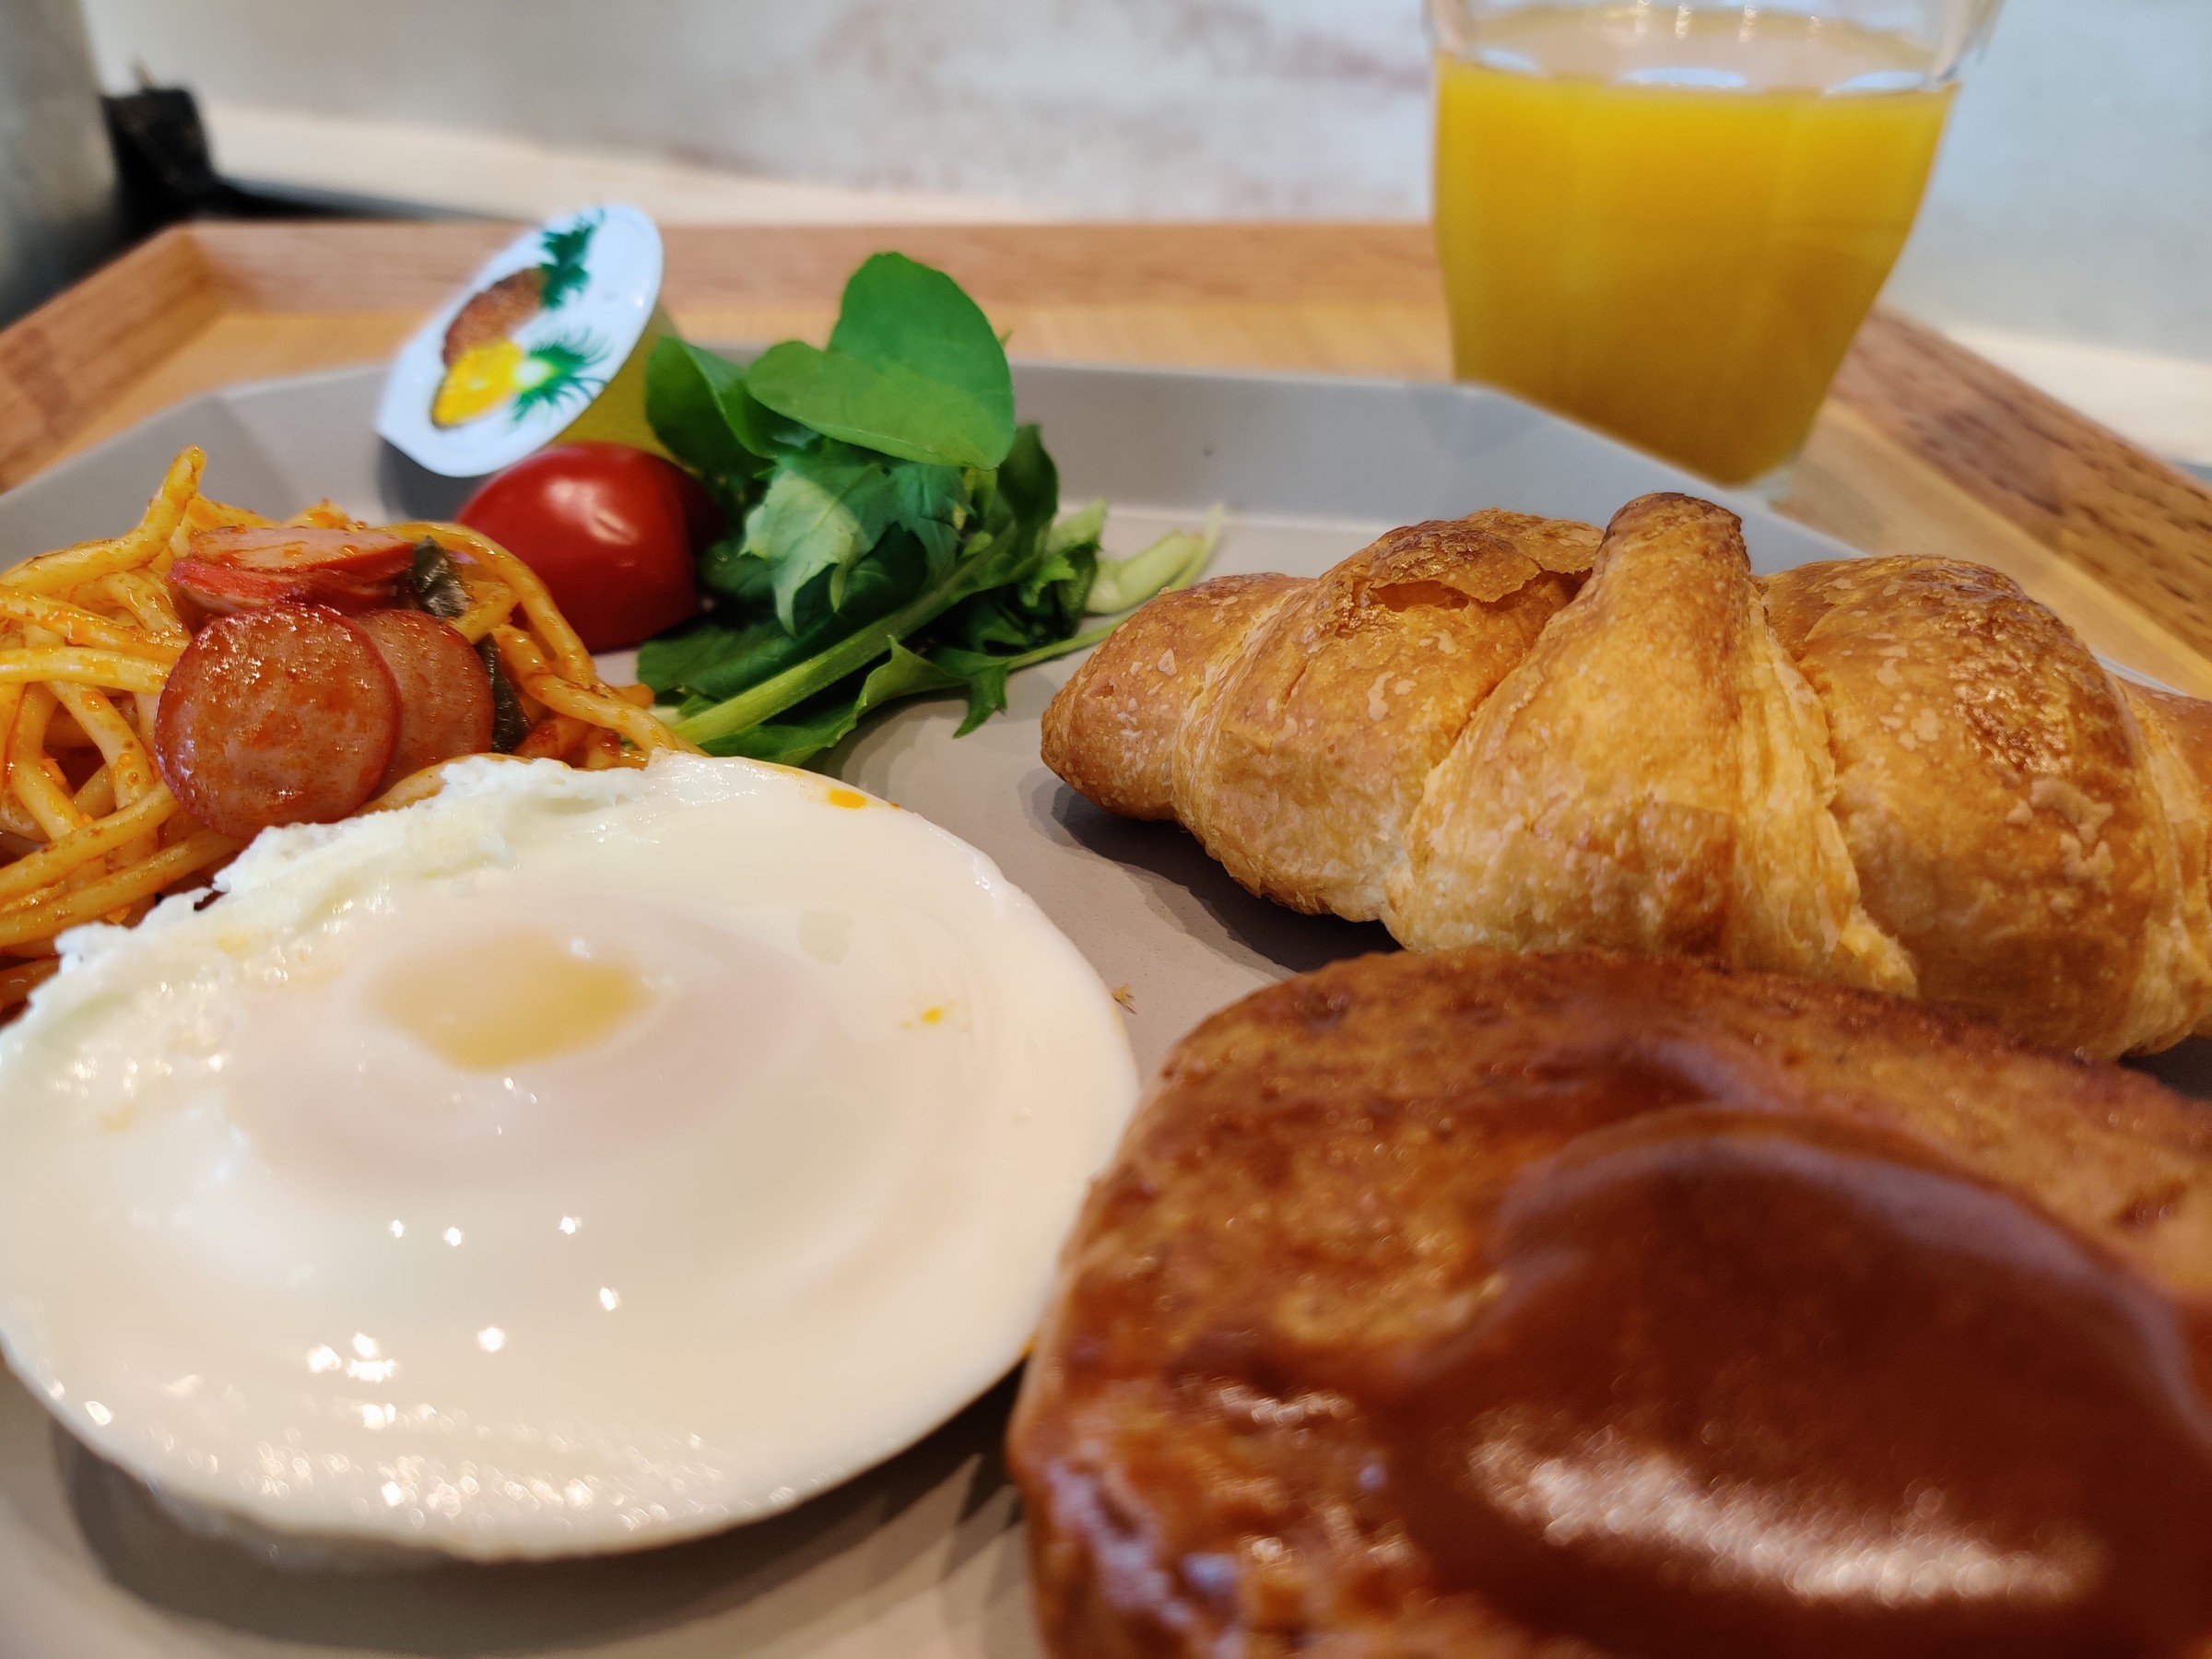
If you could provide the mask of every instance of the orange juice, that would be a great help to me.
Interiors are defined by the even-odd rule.
[[[1910,230],[1947,113],[1951,90],[1924,76],[1926,52],[1902,38],[1799,14],[1624,7],[1523,7],[1484,25],[1475,57],[1440,56],[1435,212],[1459,375],[1497,384],[1730,484],[1764,475],[1791,456]]]

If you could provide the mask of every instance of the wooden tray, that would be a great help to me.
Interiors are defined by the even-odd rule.
[[[1442,378],[1450,366],[1441,286],[1426,227],[1395,225],[1025,226],[1000,227],[671,228],[665,298],[687,335],[709,341],[825,335],[845,275],[868,252],[893,245],[953,272],[1011,333],[1016,354],[1072,360],[1169,363]],[[1893,314],[1877,313],[1862,333],[1821,414],[1782,511],[1870,552],[1942,553],[2001,568],[2066,618],[2107,657],[2185,689],[2212,696],[2212,496],[2185,476],[1938,335]],[[508,225],[205,224],[168,230],[0,334],[0,488],[193,393],[226,383],[378,360],[513,231]]]
[[[358,1652],[371,1630],[381,1651],[454,1653],[551,1650],[681,1659],[721,1653],[953,1656],[1033,1653],[1014,1496],[996,1454],[1011,1384],[1002,1384],[942,1430],[877,1471],[777,1520],[634,1559],[480,1570],[446,1567],[305,1575],[261,1565],[227,1544],[184,1538],[138,1484],[78,1451],[27,1397],[0,1414],[0,1496],[46,1547],[13,1563],[54,1593],[36,1606],[0,1594],[0,1657],[86,1652],[79,1625],[40,1622],[40,1608],[106,1607],[115,1655]],[[758,340],[825,332],[845,274],[868,251],[893,244],[954,271],[1030,357],[1441,376],[1447,362],[1441,299],[1425,230],[1371,227],[1027,228],[670,231],[667,298],[685,331],[703,339]],[[1841,380],[1800,469],[1794,515],[1873,551],[1945,552],[2002,566],[2065,614],[2108,655],[2175,684],[2212,694],[2212,500],[2187,480],[1921,328],[1877,317]],[[190,395],[228,382],[378,360],[512,229],[494,226],[206,226],[165,234],[0,335],[0,485]]]

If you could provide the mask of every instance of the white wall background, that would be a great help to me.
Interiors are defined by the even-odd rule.
[[[104,77],[123,86],[136,65],[227,103],[491,132],[816,183],[961,194],[1079,218],[1421,217],[1427,210],[1429,68],[1418,0],[85,0]],[[1927,318],[2212,360],[2212,0],[2009,0],[1988,54],[1968,80],[1920,227],[1892,285],[1891,299]]]

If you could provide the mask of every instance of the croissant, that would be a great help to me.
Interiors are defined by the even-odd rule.
[[[1117,815],[1180,820],[1243,886],[1296,909],[1382,922],[1407,947],[1606,948],[1690,957],[1960,1004],[2033,1042],[2107,1055],[2169,1046],[2212,1019],[2212,910],[2206,891],[2212,704],[2117,681],[2062,621],[1997,571],[1947,559],[1903,557],[1827,561],[1755,578],[1735,515],[1698,499],[1662,493],[1629,502],[1606,528],[1493,511],[1394,530],[1317,579],[1231,575],[1153,600],[1094,651],[1046,711],[1042,759],[1077,791]]]

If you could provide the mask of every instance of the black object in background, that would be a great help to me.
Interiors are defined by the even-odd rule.
[[[79,0],[0,0],[0,324],[6,324],[91,269],[115,251],[122,241],[111,147],[102,127],[97,81]]]
[[[215,172],[204,128],[192,93],[182,88],[147,87],[132,93],[102,99],[124,208],[134,231],[142,234],[175,221],[224,210],[230,192]]]
[[[182,88],[143,86],[134,92],[102,99],[124,213],[133,234],[141,237],[170,224],[202,218],[327,218],[343,210],[244,190],[222,178],[214,166],[206,131],[193,93]]]

